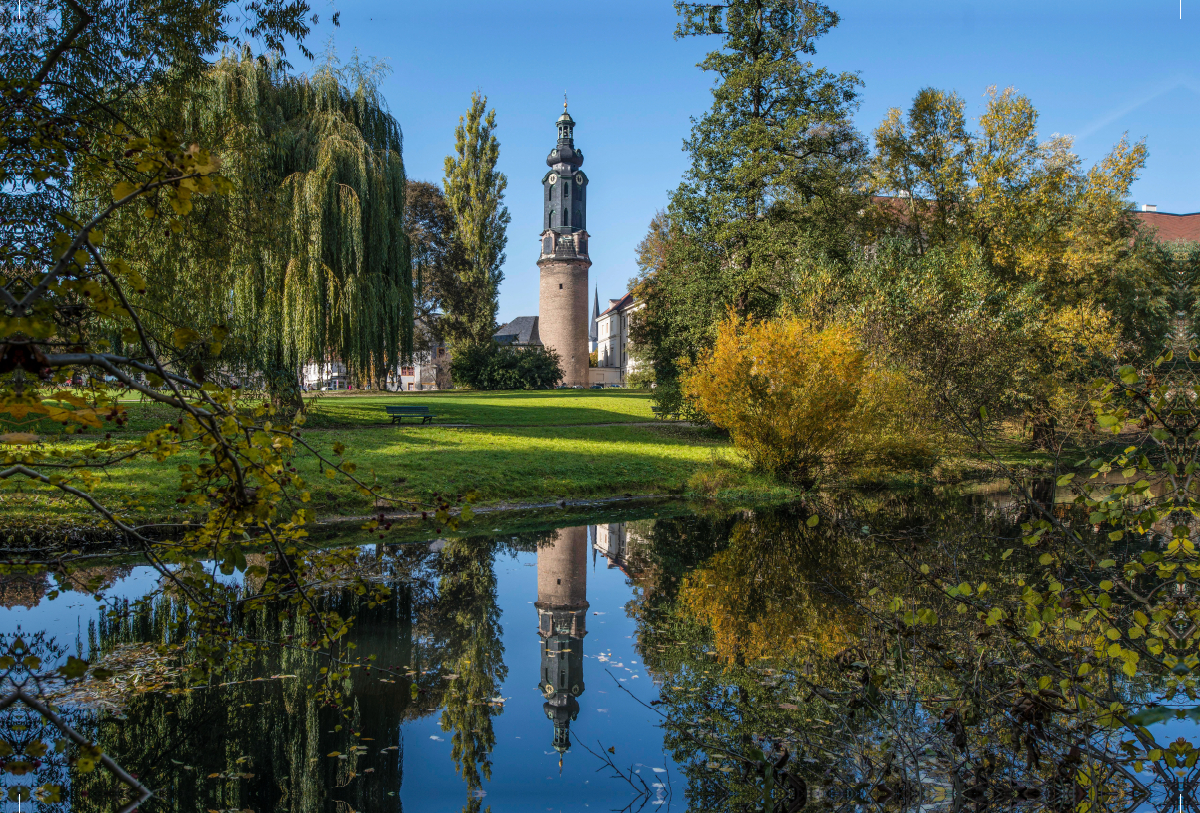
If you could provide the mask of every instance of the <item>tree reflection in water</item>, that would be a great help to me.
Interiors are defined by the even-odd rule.
[[[1050,507],[1046,485],[999,499],[921,492],[829,497],[809,504],[751,511],[712,511],[602,526],[590,546],[586,526],[513,538],[465,537],[427,545],[361,550],[358,566],[392,587],[390,599],[374,605],[352,591],[327,593],[328,608],[356,620],[350,636],[373,669],[355,669],[343,688],[355,701],[349,719],[316,704],[306,687],[319,665],[310,652],[285,648],[264,649],[219,685],[188,692],[131,693],[111,712],[89,707],[71,719],[158,791],[157,810],[399,810],[404,723],[436,713],[464,787],[464,810],[480,810],[496,744],[494,725],[507,675],[497,588],[496,557],[512,551],[537,552],[540,709],[551,725],[540,730],[561,754],[567,752],[584,689],[588,547],[622,569],[636,588],[626,608],[636,623],[636,647],[656,685],[638,684],[639,700],[660,715],[665,748],[685,773],[687,809],[736,812],[867,808],[957,812],[968,806],[1076,810],[1196,807],[1195,679],[1199,608],[1193,583],[1200,568],[1190,536],[1191,492],[1138,460],[1103,492],[1077,487],[1076,502]],[[187,645],[190,631],[170,593],[100,621],[92,631],[92,648],[110,653],[127,644]],[[302,640],[309,632],[304,615],[254,612],[228,619],[248,640]],[[73,777],[64,810],[103,810],[117,791],[99,773]],[[17,743],[23,721],[9,716],[7,737]],[[609,693],[635,686],[613,682]]]
[[[1193,656],[1170,655],[1170,648],[1195,649],[1195,611],[1189,560],[1169,557],[1170,541],[1151,533],[1118,541],[1094,527],[1085,507],[1059,510],[1053,527],[1027,546],[1037,518],[1008,501],[884,497],[825,505],[817,527],[810,527],[811,509],[789,508],[745,513],[729,525],[710,525],[719,550],[689,571],[675,590],[666,574],[679,567],[663,557],[655,539],[689,532],[658,522],[641,550],[647,569],[660,573],[660,582],[638,606],[646,661],[662,684],[661,705],[668,746],[687,774],[691,810],[793,810],[812,806],[946,809],[1026,803],[1056,809],[1130,809],[1146,804],[1192,807],[1198,753],[1185,737],[1167,744],[1163,718],[1194,718]],[[1169,583],[1155,594],[1146,582],[1157,578]],[[1165,629],[1175,619],[1180,636]]]
[[[376,603],[351,591],[332,590],[323,597],[324,608],[355,619],[350,636],[358,655],[376,667],[355,669],[341,689],[354,699],[350,718],[316,702],[308,688],[322,664],[313,653],[296,648],[267,647],[219,684],[188,690],[142,691],[133,683],[71,713],[69,721],[157,791],[154,810],[328,810],[399,810],[403,768],[403,724],[440,711],[440,724],[452,737],[452,756],[467,786],[465,810],[479,810],[480,801],[473,792],[490,776],[490,755],[495,743],[491,718],[503,708],[493,701],[505,676],[494,570],[496,552],[535,549],[539,535],[498,540],[478,537],[449,540],[434,553],[428,545],[364,548],[358,559],[358,570],[393,587],[388,601]],[[127,603],[121,612],[101,616],[89,629],[89,648],[96,653],[115,653],[131,646],[153,658],[145,643],[188,656],[191,634],[183,602],[166,592],[149,601]],[[252,640],[305,640],[313,633],[304,614],[258,612],[230,617],[231,628]],[[123,790],[100,771],[74,777],[62,809],[107,811]],[[27,739],[28,715],[13,712],[0,719],[0,740]]]
[[[507,673],[503,660],[504,649],[497,605],[494,560],[496,545],[490,538],[472,538],[449,540],[435,561],[434,568],[439,577],[437,598],[428,608],[428,624],[440,640],[440,665],[449,678],[442,700],[440,724],[443,731],[451,732],[452,756],[470,794],[491,778],[491,753],[495,745],[493,718],[503,707],[494,700]],[[479,809],[479,799],[470,796],[465,810]]]

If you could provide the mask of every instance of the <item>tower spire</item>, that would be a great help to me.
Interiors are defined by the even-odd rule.
[[[598,318],[599,314],[598,285],[595,290],[594,299],[594,304],[591,319],[589,323],[589,342],[591,346],[590,350],[593,351],[597,350],[598,340]]]

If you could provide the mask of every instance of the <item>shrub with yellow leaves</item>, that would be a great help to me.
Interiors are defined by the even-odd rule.
[[[855,331],[843,325],[820,326],[789,314],[763,321],[731,315],[719,328],[715,346],[684,374],[684,396],[715,425],[729,432],[735,444],[757,469],[809,481],[830,463],[918,461],[923,465],[931,458],[928,428],[919,425],[921,395],[917,387],[900,372],[884,369],[863,351]]]

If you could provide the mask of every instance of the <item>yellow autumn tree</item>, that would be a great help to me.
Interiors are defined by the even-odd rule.
[[[719,327],[714,347],[685,372],[684,396],[715,425],[729,432],[737,448],[760,470],[807,481],[829,463],[895,457],[901,453],[928,459],[929,447],[926,432],[895,433],[899,426],[913,424],[922,398],[902,374],[881,368],[861,348],[857,333],[843,325],[821,326],[789,314],[768,321],[731,315]]]

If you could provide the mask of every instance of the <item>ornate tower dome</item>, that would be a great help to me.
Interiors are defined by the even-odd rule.
[[[557,125],[559,137],[556,147],[551,151],[546,160],[548,166],[568,172],[581,166],[584,160],[583,153],[574,147],[573,134],[575,123],[566,109],[566,105],[564,102],[564,111],[557,121]]]
[[[546,162],[550,169],[543,177],[544,229],[560,234],[584,232],[586,225],[586,188],[588,180],[584,173],[579,169],[584,160],[583,152],[575,148],[573,134],[575,122],[567,111],[564,102],[564,111],[556,123],[558,134],[557,144],[547,157]],[[543,254],[547,253],[544,246]]]

